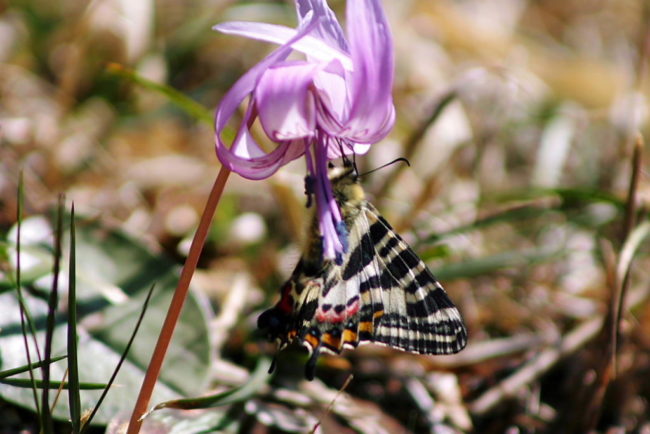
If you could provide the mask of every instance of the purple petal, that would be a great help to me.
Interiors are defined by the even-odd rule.
[[[378,0],[356,0],[347,2],[347,27],[354,70],[351,75],[352,106],[345,136],[353,141],[361,143],[373,143],[382,139],[392,128],[395,116],[392,95],[394,62],[393,47],[388,23]]]
[[[255,90],[255,99],[259,112],[259,119],[268,137],[275,141],[280,141],[312,136],[315,131],[316,123],[314,99],[311,88],[314,77],[318,69],[318,64],[302,62],[284,62],[267,69],[261,77]]]
[[[258,40],[269,42],[281,45],[285,44],[290,40],[295,37],[297,30],[284,26],[264,23],[250,22],[225,22],[211,27],[216,30],[225,34],[236,35]],[[352,70],[352,60],[345,50],[337,45],[330,45],[327,42],[312,35],[306,35],[292,44],[292,48],[306,55],[310,61],[328,62],[334,59],[338,59],[346,69]],[[318,22],[323,21],[323,18],[319,19],[314,13],[314,20],[318,20],[311,32],[313,34],[318,27]]]
[[[328,149],[335,145],[330,137],[322,136],[317,139],[315,146],[315,176],[317,208],[319,227],[323,240],[323,254],[326,259],[334,259],[339,265],[342,259],[342,255],[348,250],[348,236],[346,227],[342,220],[342,216],[339,207],[334,198],[331,183],[328,177],[327,162],[328,160],[327,155]],[[307,151],[308,161],[308,166],[313,171],[309,153]]]
[[[310,31],[316,23],[312,21],[307,21],[300,26],[294,37],[288,40],[286,44],[280,47],[251,69],[236,82],[223,98],[215,114],[215,140],[216,152],[223,165],[245,177],[253,179],[261,179],[269,176],[277,170],[281,164],[299,156],[304,152],[304,144],[299,145],[284,143],[267,155],[248,132],[248,125],[254,121],[252,106],[247,110],[246,121],[242,124],[234,145],[230,148],[222,141],[221,134],[240,105],[253,91],[262,74],[272,65],[285,59],[292,51],[291,44],[297,41]],[[241,146],[245,146],[245,150],[238,154],[237,149]]]
[[[318,93],[318,102],[317,109],[319,126],[331,135],[335,135],[343,129],[342,122],[348,117],[350,105],[348,87],[346,80],[347,75],[344,69],[340,63],[334,60],[325,67],[318,71],[314,79],[314,84]]]
[[[246,178],[256,180],[266,178],[270,176],[282,166],[299,157],[305,152],[305,141],[299,140],[281,142],[278,147],[268,154],[261,150],[248,129],[248,122],[252,117],[252,110],[249,109],[235,139],[231,148],[232,152],[224,152],[223,149],[228,150],[227,148],[222,148],[221,153],[217,147],[218,154],[222,164]]]
[[[336,47],[343,52],[349,52],[348,45],[343,32],[333,11],[330,9],[325,0],[297,0],[296,4],[298,15],[301,21],[304,20],[308,13],[312,12],[315,17],[323,17],[312,34],[325,42],[332,47]]]

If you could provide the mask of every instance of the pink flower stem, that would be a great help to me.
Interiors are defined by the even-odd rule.
[[[195,234],[176,289],[174,294],[142,384],[138,398],[134,407],[126,434],[135,434],[139,433],[142,423],[141,419],[147,410],[152,393],[160,373],[163,362],[187,295],[190,282],[197,265],[201,253],[217,206],[222,195],[230,170],[222,166],[213,186],[205,206],[199,225]]]

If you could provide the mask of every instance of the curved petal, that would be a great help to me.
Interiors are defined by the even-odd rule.
[[[227,34],[241,36],[249,38],[273,43],[283,45],[296,36],[297,30],[284,26],[265,23],[249,22],[238,22],[229,22],[221,23],[212,27],[212,29]],[[345,50],[335,45],[328,45],[325,41],[310,35],[306,35],[291,44],[293,49],[304,54],[311,60],[322,62],[328,62],[334,59],[338,59],[345,68],[351,71],[353,67],[352,60]],[[314,20],[318,20],[312,31],[313,33],[318,27],[318,23],[324,19],[314,15]]]
[[[314,77],[319,67],[318,64],[303,62],[284,62],[267,69],[261,77],[255,89],[255,100],[259,113],[259,118],[262,126],[268,137],[275,141],[289,140],[313,135],[316,127],[316,119],[314,99],[311,89]]]
[[[346,75],[341,64],[334,60],[325,67],[320,69],[314,78],[314,84],[317,90],[318,99],[317,104],[317,113],[318,123],[321,128],[332,135],[335,135],[342,130],[342,122],[347,119],[350,107],[348,88],[346,81]]]
[[[337,48],[343,52],[349,52],[348,45],[343,32],[334,13],[329,7],[325,0],[297,0],[296,4],[298,16],[301,21],[306,17],[309,12],[313,12],[314,16],[319,17],[323,17],[314,31],[314,34],[320,39],[324,41],[329,45]]]
[[[291,45],[313,29],[315,21],[305,21],[299,28],[294,37],[288,40],[286,44],[280,47],[251,69],[239,79],[225,95],[215,113],[215,146],[218,157],[223,164],[230,169],[248,178],[261,179],[269,176],[277,170],[279,161],[290,161],[286,159],[301,155],[296,150],[285,157],[280,156],[288,151],[289,144],[282,144],[268,155],[262,150],[248,131],[248,126],[254,119],[252,112],[253,105],[249,104],[246,116],[246,121],[242,125],[233,146],[230,148],[222,141],[221,134],[240,105],[253,91],[262,74],[272,65],[285,59],[292,51]],[[238,154],[237,150],[239,146],[245,146],[246,152]],[[299,152],[304,152],[304,148]]]
[[[351,74],[352,105],[344,135],[354,142],[367,143],[379,141],[388,133],[394,122],[394,109],[392,97],[392,89],[394,69],[394,61],[393,46],[388,23],[378,0],[356,0],[347,2],[347,22],[355,25],[348,25],[348,33],[354,69]]]
[[[248,110],[230,149],[223,146],[217,148],[217,154],[222,164],[246,178],[255,180],[267,178],[285,164],[301,156],[305,151],[306,142],[302,140],[286,141],[279,143],[276,149],[268,153],[262,150],[252,136],[248,127],[254,119],[252,105]]]

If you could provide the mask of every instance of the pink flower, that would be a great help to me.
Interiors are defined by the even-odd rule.
[[[218,31],[276,43],[279,47],[240,78],[224,97],[216,112],[215,121],[217,154],[223,165],[249,179],[261,179],[271,176],[279,167],[305,154],[309,173],[308,180],[315,195],[325,258],[340,261],[347,248],[347,233],[327,175],[327,162],[345,155],[364,154],[372,144],[384,138],[393,126],[395,113],[391,94],[394,64],[392,42],[387,22],[379,0],[349,0],[347,4],[347,40],[333,12],[324,0],[296,0],[299,24],[296,29],[264,23],[242,22],[223,23],[213,27]],[[249,98],[248,107],[235,139],[230,148],[222,141],[221,133],[245,98]],[[259,121],[267,137],[278,145],[273,151],[266,153],[252,137],[249,129],[255,120]],[[305,54],[305,60],[286,60],[293,50]]]

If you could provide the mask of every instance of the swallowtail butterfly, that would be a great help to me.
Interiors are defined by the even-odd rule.
[[[262,313],[258,319],[258,327],[270,341],[276,341],[280,351],[293,341],[298,341],[307,348],[311,356],[306,366],[306,378],[313,379],[317,358],[321,352],[340,354],[344,348],[354,348],[363,343],[374,343],[418,354],[452,354],[464,349],[467,341],[467,332],[458,310],[450,300],[443,288],[423,262],[393,229],[372,204],[366,200],[355,169],[351,163],[346,162],[343,167],[331,167],[328,174],[349,235],[349,249],[343,256],[341,266],[331,260],[323,259],[322,242],[318,227],[318,220],[314,217],[310,231],[311,235],[300,260],[288,281],[282,287],[280,301],[272,308]]]

